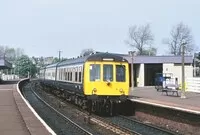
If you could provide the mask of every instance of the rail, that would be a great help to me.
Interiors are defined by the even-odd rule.
[[[36,94],[32,88],[31,89],[32,93],[43,103],[48,107],[58,114],[60,117],[66,120],[66,122],[70,124],[78,130],[79,130],[79,132],[84,134],[87,135],[94,135],[82,127],[80,126],[76,123],[70,119],[60,112],[53,107],[45,101],[37,94]]]

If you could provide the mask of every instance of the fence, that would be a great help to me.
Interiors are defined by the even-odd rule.
[[[19,79],[18,75],[1,75],[0,79],[1,78],[3,80],[12,80]]]
[[[187,91],[195,92],[200,93],[200,77],[195,77],[191,78],[187,78],[186,81],[187,87]]]

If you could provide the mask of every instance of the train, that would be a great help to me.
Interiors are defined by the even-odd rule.
[[[111,115],[113,115],[115,111],[116,105],[120,104],[127,101],[129,93],[130,77],[129,76],[129,65],[127,60],[120,56],[116,54],[105,52],[101,52],[97,53],[92,53],[86,56],[81,56],[74,58],[69,59],[53,64],[48,65],[40,69],[40,74],[39,79],[42,84],[47,85],[53,87],[57,90],[59,90],[60,95],[62,95],[66,100],[71,101],[80,106],[88,109],[92,112],[105,113]]]

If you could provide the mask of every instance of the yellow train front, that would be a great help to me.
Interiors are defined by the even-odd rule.
[[[129,93],[129,66],[127,60],[120,56],[108,53],[101,53],[99,54],[95,54],[88,57],[84,64],[84,68],[83,87],[84,95],[87,96],[89,108],[94,112],[107,113],[105,114],[113,115],[113,113],[115,109],[116,104],[118,104],[126,101]]]

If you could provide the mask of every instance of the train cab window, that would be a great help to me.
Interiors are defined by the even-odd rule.
[[[100,81],[100,64],[91,64],[90,67],[90,81]]]
[[[104,64],[103,67],[103,81],[113,81],[113,65]]]
[[[125,76],[126,78],[125,74],[126,76],[125,71],[125,66],[123,65],[116,65],[116,81],[119,82],[125,82]]]

